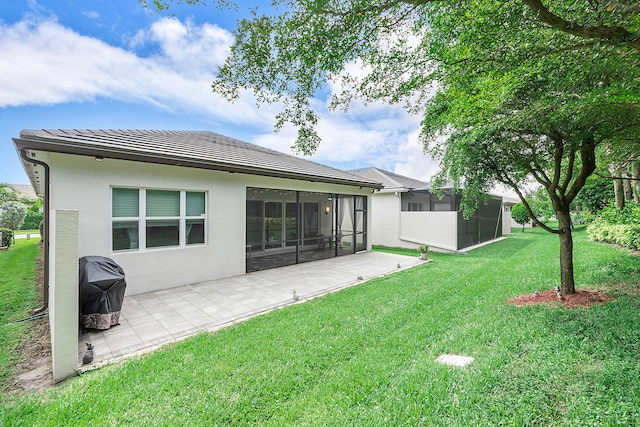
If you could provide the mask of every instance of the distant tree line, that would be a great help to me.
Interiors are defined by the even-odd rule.
[[[26,229],[24,230],[41,229],[43,219],[43,215],[40,211],[42,207],[42,199],[32,200],[24,196],[12,186],[4,183],[0,183],[0,231],[2,231],[2,241],[0,246],[10,246],[14,241],[15,230]]]

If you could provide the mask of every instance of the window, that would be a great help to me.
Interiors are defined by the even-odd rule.
[[[206,196],[205,192],[148,189],[112,188],[112,247],[113,251],[134,250],[142,248],[151,248],[201,244],[205,243]]]
[[[408,211],[422,211],[422,203],[413,203],[409,202],[408,205]]]
[[[139,189],[117,188],[113,188],[112,195],[112,247],[114,251],[121,250],[133,250],[139,248]]]

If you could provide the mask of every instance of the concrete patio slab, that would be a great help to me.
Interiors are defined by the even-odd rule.
[[[334,258],[260,271],[237,276],[153,292],[125,296],[119,325],[103,331],[91,331],[80,335],[78,343],[78,363],[81,370],[92,369],[114,359],[148,352],[162,345],[186,338],[199,332],[216,330],[268,311],[362,283],[372,278],[393,273],[424,263],[419,258],[378,252],[364,252],[353,255]],[[92,343],[94,348],[94,363],[82,366],[82,360],[87,342]],[[294,288],[298,299],[294,300]]]

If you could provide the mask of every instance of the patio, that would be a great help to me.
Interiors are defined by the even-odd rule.
[[[83,371],[114,359],[146,353],[162,345],[180,340],[200,332],[216,330],[265,312],[358,284],[369,279],[413,267],[424,262],[417,258],[378,252],[364,252],[353,255],[328,259],[250,273],[243,275],[125,297],[120,318],[120,325],[104,331],[92,331],[79,335],[78,348],[78,363]],[[82,366],[82,360],[88,342],[94,345],[94,363]]]

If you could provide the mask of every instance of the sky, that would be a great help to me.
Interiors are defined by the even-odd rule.
[[[12,141],[24,129],[119,129],[208,130],[290,154],[296,135],[295,128],[286,128],[278,133],[274,133],[276,106],[257,106],[248,93],[232,104],[212,92],[210,85],[228,53],[237,19],[248,16],[248,8],[266,3],[260,0],[247,0],[239,3],[239,11],[221,11],[211,6],[172,5],[167,13],[142,8],[137,0],[9,0],[0,7],[0,183],[29,184]],[[328,85],[321,98],[313,102],[319,106],[320,120],[317,128],[322,142],[316,153],[307,159],[344,170],[372,166],[426,181],[437,171],[437,163],[424,154],[418,139],[421,118],[409,115],[399,106],[353,104],[348,112],[330,111],[325,107],[334,88]]]

